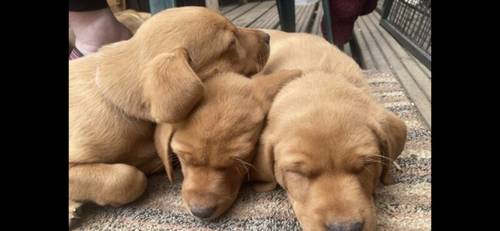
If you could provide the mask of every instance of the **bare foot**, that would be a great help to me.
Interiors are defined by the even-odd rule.
[[[81,12],[69,12],[69,23],[75,35],[75,47],[84,55],[95,52],[102,46],[106,44],[129,39],[132,35],[130,31],[114,17],[113,12],[108,8],[98,10]]]

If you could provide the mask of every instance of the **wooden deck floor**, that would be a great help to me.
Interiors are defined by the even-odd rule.
[[[380,19],[380,15],[376,12],[359,18],[356,22],[354,30],[355,40],[359,46],[363,69],[376,69],[381,71],[390,72],[396,76],[405,89],[409,96],[415,104],[427,125],[431,128],[431,71],[427,68],[411,54],[407,51],[384,29],[379,25]]]
[[[280,29],[279,22],[278,12],[275,0],[267,0],[265,1],[252,1],[242,5],[235,4],[221,7],[220,9],[221,13],[231,20],[235,25],[243,27],[257,28]],[[314,3],[312,4],[296,6],[296,28],[297,32],[304,32],[311,33],[316,17],[315,13],[318,8],[318,3]]]
[[[343,51],[352,57],[360,64],[363,69],[376,69],[380,71],[390,72],[396,76],[407,92],[412,101],[414,102],[427,126],[431,127],[431,71],[408,52],[386,31],[379,24],[380,16],[376,11],[368,15],[358,18],[355,25],[353,42],[345,46]],[[275,0],[267,0],[263,1],[251,1],[242,5],[235,4],[221,7],[220,11],[233,22],[236,26],[255,28],[280,29],[278,13]],[[318,1],[314,3],[305,5],[296,5],[296,31],[321,35],[320,24],[323,14],[321,5]]]

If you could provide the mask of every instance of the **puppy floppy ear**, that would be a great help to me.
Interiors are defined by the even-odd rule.
[[[253,161],[254,168],[251,168],[250,175],[250,180],[252,183],[252,187],[254,191],[261,192],[265,192],[270,191],[276,188],[277,184],[274,173],[274,154],[273,147],[270,143],[265,141],[261,137],[261,142],[258,146],[257,153]]]
[[[258,74],[253,77],[251,81],[253,82],[253,89],[254,95],[261,105],[264,110],[268,111],[270,107],[274,97],[279,91],[282,87],[292,80],[297,78],[303,74],[300,70],[281,70],[268,74]]]
[[[170,53],[164,53],[157,56],[150,61],[144,69],[143,74],[145,81],[143,90],[145,99],[149,102],[150,108],[150,113],[155,122],[160,123],[167,123],[178,122],[187,116],[187,115],[194,107],[202,97],[204,91],[202,82],[191,68],[188,62],[189,58],[186,50],[182,48],[178,48]]]
[[[173,153],[170,147],[170,143],[174,133],[173,125],[169,124],[158,124],[156,127],[154,137],[154,141],[157,153],[161,159],[164,165],[168,178],[171,183],[175,180],[174,178],[172,162],[171,160]]]
[[[96,81],[98,88],[104,97],[127,114],[131,116],[159,123],[171,122],[177,122],[183,119],[191,110],[201,98],[203,94],[203,84],[194,71],[190,68],[188,52],[183,48],[178,48],[166,53],[161,53],[153,57],[143,57],[137,44],[130,40],[116,43],[102,48],[98,54]]]
[[[396,117],[393,113],[384,110],[383,112],[378,115],[376,121],[374,130],[379,140],[383,156],[384,156],[384,163],[382,171],[381,180],[386,186],[395,182],[391,174],[392,167],[394,163],[393,162],[401,153],[403,151],[406,140],[407,130],[406,126],[402,120]]]

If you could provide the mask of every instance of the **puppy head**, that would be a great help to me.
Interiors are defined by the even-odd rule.
[[[141,41],[146,44],[144,54],[152,56],[168,51],[173,47],[182,47],[186,49],[189,55],[189,60],[192,68],[198,75],[203,80],[220,72],[234,72],[246,75],[250,75],[255,73],[262,69],[266,62],[269,55],[269,35],[261,31],[236,27],[226,18],[216,12],[203,7],[182,7],[165,10],[157,14],[152,17],[140,27],[133,39]]]
[[[220,72],[232,71],[244,74],[252,74],[260,70],[267,60],[269,52],[268,35],[262,32],[237,28],[226,18],[212,11],[202,7],[184,7],[165,10],[153,16],[142,24],[131,39],[103,47],[97,54],[98,62],[96,78],[97,85],[105,98],[128,115],[156,122],[177,122],[184,118],[201,98],[203,94],[203,80]]]
[[[342,105],[337,105],[333,108],[321,108],[294,122],[296,126],[281,133],[279,138],[275,137],[269,137],[261,141],[258,153],[254,161],[256,168],[256,173],[252,173],[260,183],[254,188],[259,191],[270,190],[279,184],[286,190],[296,215],[304,230],[343,230],[370,231],[375,230],[376,221],[373,197],[378,181],[388,183],[392,161],[402,152],[406,137],[406,128],[403,122],[391,113],[377,107],[370,110],[359,110],[365,106],[353,103]]]
[[[270,36],[263,32],[256,30],[244,28],[228,27],[231,32],[225,37],[229,37],[229,44],[226,52],[217,60],[218,61],[204,71],[201,75],[211,76],[217,72],[228,70],[248,76],[254,74],[263,69],[269,57],[270,49],[269,43],[270,41]]]
[[[179,157],[184,178],[182,186],[182,198],[187,208],[193,215],[203,218],[211,219],[219,216],[229,208],[235,200],[241,185],[248,173],[254,155],[253,151],[264,123],[266,114],[274,96],[285,83],[300,75],[300,71],[282,71],[266,76],[261,76],[251,79],[232,73],[222,74],[207,80],[204,98],[188,117],[184,121],[171,125],[162,125],[168,128],[157,127],[155,140],[159,154],[163,160],[169,176],[172,176],[169,149]]]

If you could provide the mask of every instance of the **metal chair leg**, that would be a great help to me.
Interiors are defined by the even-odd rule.
[[[295,1],[293,0],[276,0],[277,4],[280,22],[281,29],[284,31],[289,32],[295,32],[296,25],[295,20]]]
[[[150,8],[150,12],[152,15],[157,13],[163,10],[168,8],[172,8],[176,6],[176,0],[149,0]]]
[[[322,0],[323,14],[323,20],[325,23],[326,28],[324,28],[326,33],[327,40],[331,43],[333,44],[333,39],[332,22],[332,18],[330,12],[330,4],[329,0]]]

